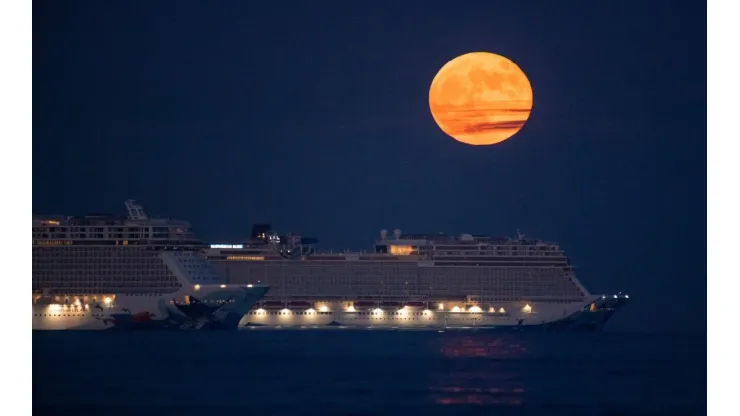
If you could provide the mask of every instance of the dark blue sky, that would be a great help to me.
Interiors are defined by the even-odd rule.
[[[152,2],[34,1],[33,53],[34,213],[79,214],[94,211],[123,213],[125,198],[139,199],[150,213],[187,219],[206,240],[235,240],[248,234],[251,221],[270,220],[277,229],[318,237],[326,248],[369,248],[381,228],[418,232],[462,232],[514,235],[517,227],[530,236],[559,241],[578,268],[580,278],[592,292],[625,291],[632,294],[634,304],[614,317],[613,328],[703,330],[706,323],[706,11],[703,2],[483,1],[374,1],[248,2]],[[428,110],[428,87],[437,70],[454,56],[472,51],[489,51],[509,57],[526,72],[534,88],[534,109],[522,132],[500,145],[482,148],[462,145],[442,134]]]

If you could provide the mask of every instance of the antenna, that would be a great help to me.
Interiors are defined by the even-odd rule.
[[[125,201],[125,204],[129,214],[129,218],[133,220],[145,220],[149,218],[144,211],[143,207],[134,200],[130,199]]]

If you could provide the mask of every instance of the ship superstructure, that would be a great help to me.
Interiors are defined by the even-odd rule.
[[[316,252],[316,240],[293,235],[278,236],[267,223],[253,226],[250,240],[240,244],[213,244],[207,252],[207,258],[214,263],[230,283],[256,283],[270,285],[271,291],[247,317],[251,325],[284,326],[343,325],[347,326],[512,327],[599,329],[616,310],[627,302],[629,296],[622,294],[592,295],[580,283],[568,258],[558,244],[519,236],[515,238],[494,238],[482,235],[405,234],[396,229],[391,235],[383,229],[370,252]]]
[[[33,216],[32,284],[33,292],[33,329],[180,328],[236,328],[240,318],[268,291],[265,285],[226,285],[217,272],[198,252],[206,247],[191,231],[188,222],[148,217],[141,206],[131,199],[125,202],[129,215],[125,217],[101,214],[69,217],[55,216]]]

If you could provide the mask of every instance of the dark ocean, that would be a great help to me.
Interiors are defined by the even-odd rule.
[[[425,415],[706,415],[706,335],[650,335],[615,333],[554,334],[496,334],[489,332],[429,332],[362,330],[250,330],[231,332],[33,332],[33,394],[34,414],[124,415],[153,414],[242,415]]]

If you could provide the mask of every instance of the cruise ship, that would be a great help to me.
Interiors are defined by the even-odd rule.
[[[261,284],[270,286],[271,290],[248,314],[242,323],[252,328],[303,327],[425,328],[429,329],[484,328],[504,330],[559,330],[600,331],[612,315],[629,301],[629,296],[623,293],[591,294],[578,280],[569,259],[558,244],[519,236],[515,238],[494,238],[482,235],[406,234],[397,229],[391,235],[383,229],[372,249],[365,252],[321,252],[316,250],[317,239],[294,235],[277,235],[268,224],[254,224],[248,240],[240,244],[212,244],[205,254],[230,284]]]
[[[128,217],[101,214],[67,217],[33,215],[32,285],[33,289],[33,330],[90,329],[237,329],[244,316],[268,291],[268,286],[256,284],[227,284],[200,252],[208,247],[194,236],[187,222],[148,217],[139,203],[129,199],[126,203]]]

